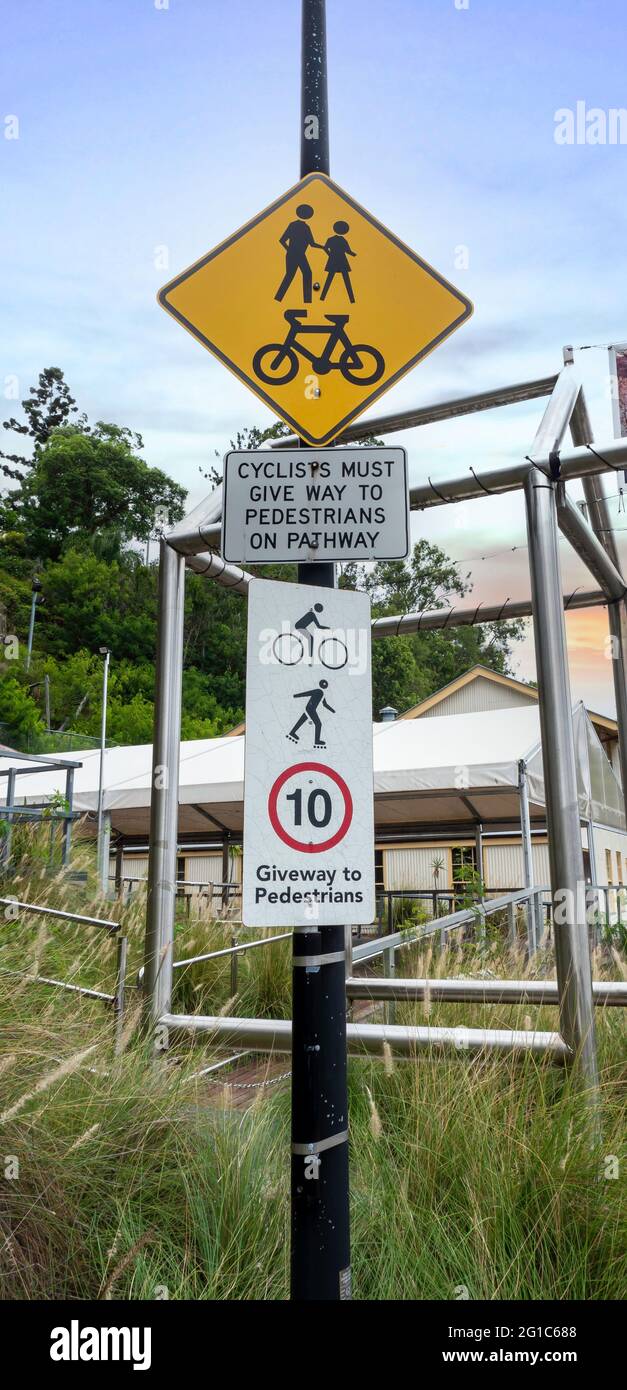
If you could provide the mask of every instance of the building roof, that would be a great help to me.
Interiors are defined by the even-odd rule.
[[[486,680],[506,691],[510,691],[525,699],[531,705],[537,705],[539,697],[537,688],[525,682],[504,674],[478,663],[419,703],[411,707],[398,716],[400,720],[410,720],[419,719],[450,699],[449,698],[478,680]],[[608,742],[617,738],[617,721],[611,717],[588,710],[588,715],[601,741]]]
[[[544,792],[541,762],[539,708],[534,702],[531,706],[378,724],[373,727],[375,814],[377,828],[422,824],[435,826],[510,823],[519,816],[518,785],[520,759],[532,764],[531,815],[544,819]],[[179,834],[240,833],[243,816],[244,736],[222,737],[181,743],[179,790]],[[148,834],[152,773],[152,745],[138,745],[106,749],[104,779],[104,809],[111,812],[113,827],[125,836]],[[619,805],[616,778],[592,730],[582,704],[574,712],[582,805],[590,803],[589,738],[598,746],[600,795],[612,805]],[[81,763],[75,774],[74,809],[94,813],[98,802],[99,750],[90,749],[74,755]],[[16,800],[40,801],[63,789],[62,772],[33,770],[16,791]],[[0,771],[11,761],[0,757]],[[579,731],[590,728],[588,741]],[[66,761],[58,754],[58,767]]]
[[[415,719],[419,718],[431,709],[479,678],[487,679],[501,686],[529,696],[530,703],[538,700],[538,690],[512,677],[504,675],[481,664],[477,664],[425,699],[401,714],[399,718],[404,720]]]

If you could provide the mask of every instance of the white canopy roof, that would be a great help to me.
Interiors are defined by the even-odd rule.
[[[544,789],[539,749],[540,729],[538,706],[532,706],[377,724],[373,727],[376,822],[379,827],[424,824],[500,823],[518,820],[518,760],[532,761],[530,787],[532,816],[544,816]],[[182,742],[180,766],[180,834],[206,834],[222,828],[241,831],[243,800],[244,735]],[[104,780],[104,810],[111,811],[113,826],[128,835],[146,835],[148,830],[152,767],[152,745],[106,749]],[[620,788],[583,707],[577,706],[574,715],[583,814],[590,814],[591,790],[590,759],[585,755],[589,742],[581,731],[589,727],[594,746],[595,788],[606,787],[603,803],[620,807]],[[69,754],[66,761],[81,764],[75,773],[74,809],[94,812],[97,808],[100,751],[96,749]],[[39,802],[63,790],[60,772],[39,771],[17,782],[17,802]],[[601,798],[594,794],[595,819],[602,819]],[[10,758],[0,758],[0,770],[11,765]]]

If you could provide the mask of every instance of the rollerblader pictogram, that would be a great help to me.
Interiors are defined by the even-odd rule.
[[[328,681],[322,679],[317,688],[300,692],[294,694],[294,699],[308,699],[304,711],[287,735],[288,739],[295,743],[299,742],[298,732],[308,721],[312,723],[314,730],[314,749],[325,749],[326,745],[322,738],[322,725],[319,710],[323,708],[332,713],[337,713],[326,700],[324,693],[328,687]]]

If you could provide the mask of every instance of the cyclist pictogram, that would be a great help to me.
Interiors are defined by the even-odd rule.
[[[307,660],[312,663],[317,660],[328,669],[335,670],[342,669],[348,662],[348,648],[345,642],[339,637],[325,624],[319,621],[317,614],[324,612],[322,603],[315,603],[312,608],[294,623],[294,630],[282,631],[274,640],[272,646],[273,655],[281,665],[291,667]],[[330,632],[329,637],[320,638],[317,634],[322,631]]]
[[[373,345],[365,343],[352,343],[345,328],[350,319],[348,314],[325,314],[327,323],[318,324],[301,321],[307,318],[307,310],[287,310],[284,315],[289,327],[283,343],[268,343],[258,349],[253,358],[253,371],[260,380],[271,385],[286,385],[296,377],[299,367],[299,355],[309,361],[318,375],[325,375],[334,370],[339,370],[344,380],[359,386],[374,384],[382,377],[386,366],[383,356]],[[322,354],[315,354],[299,340],[303,334],[327,335],[327,342]],[[341,349],[338,360],[331,360],[336,347]]]

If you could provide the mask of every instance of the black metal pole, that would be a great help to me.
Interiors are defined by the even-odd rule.
[[[291,1228],[291,1299],[298,1301],[334,1301],[351,1297],[350,1252],[345,961],[344,929],[312,920],[311,926],[295,930],[293,938]],[[329,153],[325,0],[302,0],[302,28],[301,178],[316,171],[329,173]],[[336,574],[334,563],[307,563],[298,566],[298,581],[302,584],[335,588]]]
[[[302,0],[301,104],[300,178],[316,172],[330,174],[326,27],[326,0]],[[336,587],[336,568],[333,562],[319,563],[304,563],[298,566],[299,583]]]

